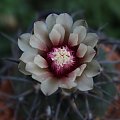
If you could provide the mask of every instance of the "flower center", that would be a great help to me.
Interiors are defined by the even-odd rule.
[[[64,70],[68,70],[71,66],[73,66],[75,62],[74,51],[70,50],[67,46],[63,46],[58,48],[53,48],[51,52],[49,52],[47,56],[48,56],[48,57],[51,61],[50,66],[52,66],[52,70],[53,70],[58,74],[64,73],[63,72]]]
[[[69,64],[69,65],[73,63],[74,62],[73,59],[75,57],[72,56],[70,51],[67,51],[69,50],[65,47],[61,48],[54,48],[54,51],[52,52],[50,52],[49,56],[50,55],[53,62],[59,67],[64,67],[64,66]]]

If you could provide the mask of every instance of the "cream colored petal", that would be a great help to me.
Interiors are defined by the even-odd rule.
[[[80,20],[78,20],[74,22],[73,26],[73,30],[78,26],[83,26],[87,28],[88,28],[88,25],[86,21],[82,19]]]
[[[82,42],[88,46],[95,47],[98,41],[98,37],[96,33],[88,33],[84,41]]]
[[[48,78],[51,78],[51,74],[47,71],[46,70],[42,71],[39,75],[32,74],[32,78],[38,81],[38,82],[42,82],[46,80],[48,80]]]
[[[24,52],[20,58],[20,60],[24,62],[24,63],[33,62],[36,55],[37,55],[37,51],[36,53],[32,53],[27,51],[28,52]]]
[[[34,61],[35,64],[37,65],[41,68],[47,68],[48,66],[47,61],[41,56],[40,55],[36,55]]]
[[[96,52],[91,46],[87,46],[87,51],[84,57],[84,62],[91,62],[94,57],[96,53]]]
[[[79,72],[77,76],[81,76],[85,69],[87,65],[86,64],[82,64],[79,68],[80,68]]]
[[[53,45],[58,45],[60,41],[61,37],[61,34],[57,31],[58,30],[52,29],[51,33],[49,35],[51,41]]]
[[[59,32],[61,36],[60,41],[60,43],[62,43],[64,39],[65,34],[65,30],[63,26],[59,24],[57,24],[52,28],[58,31],[56,32]]]
[[[96,60],[92,60],[91,62],[87,64],[87,66],[85,70],[85,73],[87,77],[93,77],[99,74],[101,74],[99,73],[103,70],[102,69],[100,65]]]
[[[64,83],[60,84],[60,87],[66,89],[70,89],[76,87],[78,85],[73,81],[68,81],[70,82],[67,81],[63,84]]]
[[[57,17],[56,22],[58,24],[60,24],[64,26],[64,28],[70,31],[73,23],[73,19],[72,18],[69,14],[65,13],[61,14]]]
[[[87,91],[93,89],[93,78],[92,77],[88,77],[84,74],[81,75],[83,76],[78,77],[77,80],[77,88],[81,91]]]
[[[50,78],[49,80],[49,77],[47,81],[46,79],[45,81],[41,83],[41,91],[47,96],[51,95],[52,94],[57,91],[58,87],[59,87],[59,83],[57,81],[53,80]]]
[[[70,73],[68,75],[67,80],[70,81],[75,81],[76,77],[77,75],[78,77],[78,73],[80,69],[81,68],[78,68],[76,69]]]
[[[42,38],[45,42],[46,40],[46,39],[48,36],[48,32],[46,24],[42,21],[38,21],[34,23],[34,33],[37,38]]]
[[[58,15],[56,14],[52,14],[48,15],[48,17],[46,19],[46,24],[49,31],[51,31],[53,27],[56,23],[56,19]]]
[[[42,69],[35,64],[31,62],[30,62],[26,64],[26,66],[25,70],[33,74],[37,75],[41,74],[42,71],[43,73],[44,69]]]
[[[62,78],[64,80],[58,80],[61,81],[66,82],[66,81],[70,82],[68,81],[75,81],[76,77],[76,75],[77,77],[80,70],[80,68],[78,68],[76,69],[67,75],[66,77]]]
[[[82,57],[86,54],[87,50],[87,46],[85,44],[81,43],[78,48],[76,55],[80,58]]]
[[[24,41],[29,42],[31,34],[29,33],[25,33],[21,35],[20,38],[20,39]]]
[[[44,42],[41,38],[38,38],[34,35],[33,34],[30,38],[30,45],[34,48],[45,51],[47,50],[47,45],[45,44],[45,40]]]
[[[31,73],[27,72],[25,69],[26,64],[25,63],[21,61],[18,66],[19,71],[22,73],[26,75],[31,75]]]
[[[72,33],[71,33],[69,37],[69,41],[68,42],[71,46],[75,46],[78,45],[78,34]]]
[[[73,34],[74,33],[78,34],[78,39],[80,44],[85,38],[87,33],[87,29],[83,26],[79,26],[77,27],[73,30]]]
[[[23,51],[34,51],[34,49],[30,46],[29,42],[31,34],[27,33],[23,34],[18,38],[18,44],[19,48]]]
[[[75,83],[76,77],[77,76],[79,72],[79,68],[76,69],[72,72],[70,74],[69,73],[67,77],[61,78],[63,80],[58,80],[61,81],[60,86],[61,88],[65,88],[70,89],[76,86],[78,84]]]

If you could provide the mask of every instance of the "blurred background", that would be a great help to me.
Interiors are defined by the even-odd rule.
[[[99,86],[100,88],[93,91],[95,95],[97,95],[103,100],[101,104],[97,98],[93,100],[93,98],[88,98],[90,102],[91,110],[87,111],[92,114],[92,117],[86,118],[86,120],[103,120],[101,119],[108,120],[120,120],[120,100],[119,95],[120,89],[119,85],[120,75],[120,19],[120,0],[1,0],[0,3],[0,58],[10,58],[19,59],[19,52],[16,43],[17,39],[19,35],[26,32],[30,32],[32,26],[34,21],[38,19],[44,19],[47,14],[55,12],[56,13],[61,13],[66,12],[72,15],[74,20],[79,19],[85,19],[89,26],[90,30],[95,31],[99,36],[101,41],[99,42],[98,49],[98,54],[97,58],[100,62],[105,70],[106,71],[96,78],[95,81],[108,81],[112,84],[103,86]],[[24,115],[19,120],[48,120],[53,118],[45,118],[47,117],[43,114],[42,118],[35,119],[33,116],[34,109],[31,113],[29,110],[33,105],[31,101],[33,100],[36,94],[32,94],[29,99],[27,99],[28,103],[26,108],[19,108],[21,101],[26,104],[26,101],[23,100],[23,97],[18,97],[17,102],[13,100],[9,106],[7,102],[11,100],[11,96],[16,95],[19,93],[25,92],[24,94],[29,91],[29,89],[34,83],[29,84],[24,81],[26,77],[20,74],[17,68],[16,63],[12,63],[9,61],[1,60],[0,65],[0,80],[1,78],[0,90],[6,94],[10,94],[10,97],[6,96],[0,93],[2,95],[0,103],[0,109],[4,109],[0,113],[0,120],[18,120],[19,112]],[[78,101],[81,97],[79,96],[77,101],[76,101],[82,112],[85,117],[85,112],[83,96],[82,97],[82,101],[80,106]],[[76,118],[71,111],[71,117],[69,111],[64,118],[66,120],[77,120],[77,116]],[[54,96],[50,99],[54,99],[46,108],[49,112],[53,101],[55,102],[55,108],[56,110],[58,95],[57,98]],[[109,104],[105,103],[104,98],[112,102]],[[62,106],[63,111],[70,110],[66,107]],[[43,105],[41,110],[37,113],[41,113],[44,107]],[[21,81],[17,81],[16,83],[16,79],[20,79]],[[59,113],[63,116],[62,112]],[[20,76],[18,77],[14,77],[12,76]],[[112,83],[111,80],[115,80]],[[24,88],[21,90],[21,86]],[[44,102],[43,104],[49,104]],[[59,120],[63,120],[60,117]],[[39,101],[37,97],[37,101]],[[4,103],[3,101],[7,101]],[[17,62],[13,61],[11,62]],[[82,118],[79,119],[82,120]]]

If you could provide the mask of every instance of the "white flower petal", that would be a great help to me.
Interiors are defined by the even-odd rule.
[[[30,46],[29,42],[31,34],[27,33],[24,34],[22,34],[18,39],[18,44],[19,48],[23,51],[30,51],[30,52],[35,50]]]
[[[58,15],[56,14],[52,14],[48,15],[48,17],[46,19],[46,23],[49,31],[51,31],[53,27],[56,23],[56,19]]]
[[[73,26],[73,30],[78,26],[83,26],[87,28],[88,28],[87,22],[85,20],[81,19],[82,20],[78,20],[74,22]]]
[[[58,24],[59,24],[63,25],[65,29],[70,31],[73,23],[73,19],[72,18],[69,14],[65,13],[61,14],[57,17],[56,22]]]
[[[85,69],[87,65],[86,64],[82,64],[79,68],[80,68],[79,72],[77,76],[81,76]]]
[[[78,34],[79,43],[81,43],[85,38],[87,33],[87,29],[83,26],[79,26],[75,28],[73,32],[74,33]]]
[[[38,38],[34,35],[33,34],[30,38],[30,45],[34,48],[36,48],[40,50],[46,51],[47,49],[47,45],[46,47],[45,41],[44,41],[40,38]]]
[[[35,55],[34,63],[40,67],[41,68],[47,68],[48,66],[47,62],[42,56],[38,55],[36,57]]]
[[[41,74],[42,71],[43,73],[44,69],[42,69],[35,64],[31,62],[30,62],[26,64],[26,66],[25,70],[33,74],[37,75]]]
[[[83,76],[78,77],[77,80],[77,88],[81,91],[87,91],[93,89],[93,78],[92,77],[88,77],[84,74],[81,75]]]
[[[85,68],[85,73],[87,77],[93,77],[99,74],[100,74],[101,70],[102,70],[100,65],[96,60],[92,60],[89,64],[88,62],[86,69]]]
[[[82,57],[86,54],[87,50],[87,46],[85,44],[81,43],[78,48],[76,55],[81,58]]]
[[[27,72],[25,69],[26,64],[25,63],[21,61],[18,66],[19,71],[22,73],[26,75],[31,75],[31,73]]]
[[[25,63],[31,62],[35,61],[34,60],[35,55],[36,57],[37,51],[33,53],[28,51],[28,53],[26,50],[26,53],[25,51],[19,59]]]
[[[50,78],[47,79],[49,80],[45,80],[45,81],[41,83],[41,91],[47,96],[52,94],[56,91],[57,91],[59,84],[57,81],[53,80]]]
[[[64,39],[65,34],[65,30],[63,26],[59,24],[57,24],[52,28],[58,31],[56,32],[59,32],[61,36],[60,41],[60,43],[62,43]]]
[[[68,42],[71,46],[75,46],[78,45],[78,34],[72,33],[71,33],[69,37],[69,41]]]
[[[96,52],[91,46],[87,46],[87,51],[84,57],[84,62],[91,62],[94,57],[96,53]]]
[[[42,38],[45,42],[48,36],[48,32],[46,24],[42,21],[38,21],[34,23],[34,33],[37,38]]]
[[[84,41],[82,42],[88,46],[95,47],[98,41],[98,37],[96,33],[88,33]]]
[[[60,86],[61,88],[70,89],[77,86],[77,84],[73,81],[68,81],[70,82],[66,81],[64,84],[60,84]]]
[[[68,75],[67,80],[71,81],[75,81],[76,77],[77,76],[80,69],[81,68],[78,68],[76,69],[70,73]]]
[[[51,77],[51,74],[47,71],[46,70],[42,71],[39,75],[32,74],[32,78],[40,82],[42,82],[46,80],[49,80],[47,79]]]
[[[61,37],[61,34],[57,31],[58,30],[52,29],[51,33],[49,35],[51,41],[53,45],[58,45],[60,41]]]
[[[71,81],[75,81],[76,77],[78,74],[80,70],[80,68],[78,68],[76,69],[67,75],[68,76],[61,79],[64,79],[59,81],[65,81],[63,82],[69,81],[67,82]]]
[[[61,81],[60,85],[61,88],[65,88],[70,89],[76,86],[77,84],[76,85],[75,81],[77,74],[78,76],[79,68],[76,69],[72,72],[69,74],[68,75],[68,76],[60,79],[59,81]],[[61,80],[61,79],[62,79],[63,80]]]

